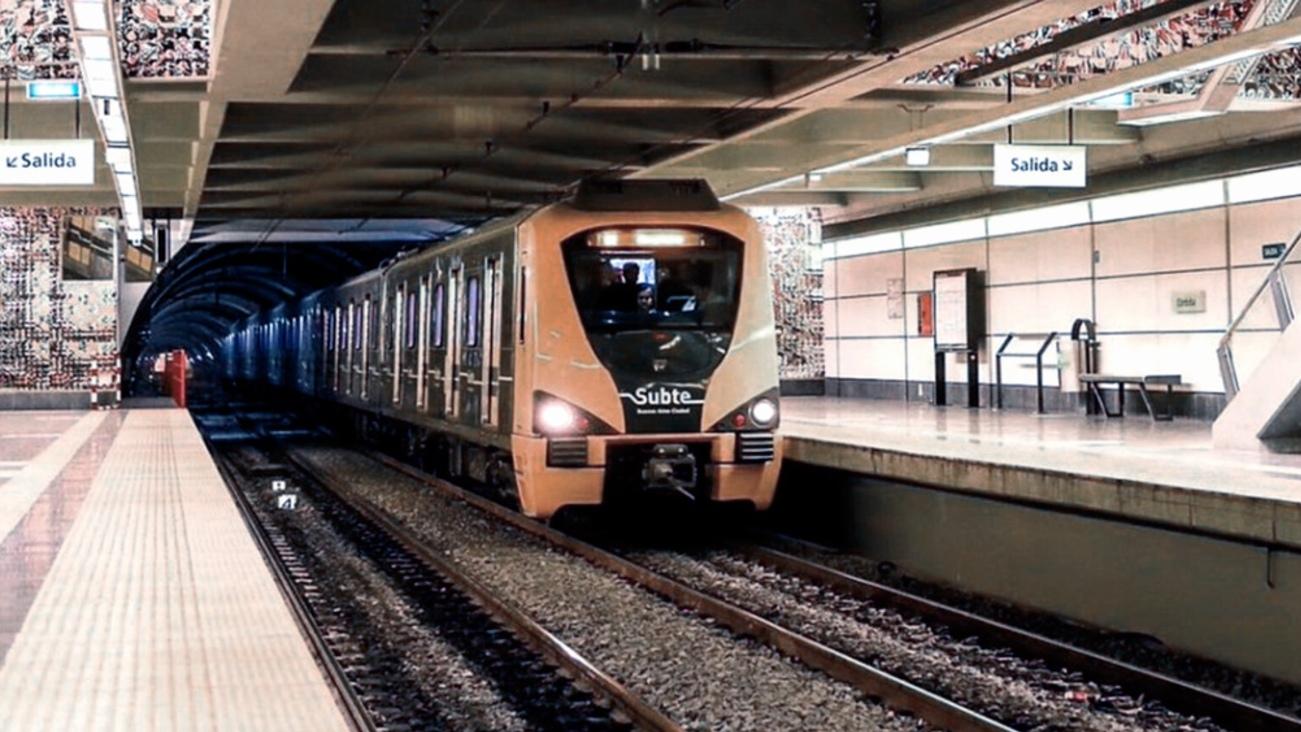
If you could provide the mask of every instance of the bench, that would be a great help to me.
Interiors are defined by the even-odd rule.
[[[1107,374],[1081,374],[1078,379],[1085,384],[1103,413],[1109,418],[1123,417],[1125,409],[1125,386],[1130,385],[1137,386],[1140,395],[1153,421],[1173,421],[1173,389],[1177,386],[1183,386],[1181,375],[1162,375],[1130,376]],[[1166,408],[1164,412],[1158,413],[1154,407],[1152,399],[1148,390],[1148,386],[1164,386],[1166,391]],[[1114,412],[1108,407],[1102,389],[1103,385],[1114,384],[1118,394],[1117,403],[1118,409]]]

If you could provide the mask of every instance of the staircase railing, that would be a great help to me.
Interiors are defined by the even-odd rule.
[[[1232,350],[1233,338],[1259,300],[1267,291],[1272,294],[1280,331],[1287,329],[1294,319],[1295,315],[1289,288],[1284,273],[1284,266],[1288,264],[1301,241],[1300,230],[1286,249],[1273,265],[1261,283],[1229,326],[1220,341],[1217,350],[1218,361],[1227,397],[1231,401],[1240,390],[1240,386]]]

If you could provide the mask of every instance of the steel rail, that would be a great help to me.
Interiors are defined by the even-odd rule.
[[[546,658],[588,684],[598,698],[604,698],[641,729],[663,732],[684,732],[678,724],[610,676],[601,671],[576,651],[511,602],[501,598],[485,585],[469,576],[453,563],[428,548],[420,538],[366,498],[347,486],[329,476],[321,475],[319,469],[302,460],[291,451],[286,451],[287,460],[386,534],[420,561],[465,592],[491,615]]]
[[[1211,718],[1229,729],[1258,731],[1301,730],[1301,720],[1168,676],[955,608],[900,590],[854,576],[769,547],[746,545],[735,550],[771,568],[826,587],[857,599],[884,605],[934,621],[989,642],[1001,644],[1017,652],[1083,672],[1097,681],[1118,685],[1131,692],[1139,692],[1161,701],[1177,711]]]
[[[717,621],[738,635],[752,638],[883,701],[888,707],[909,713],[936,727],[954,732],[1011,732],[1012,728],[979,713],[740,608],[556,530],[448,482],[435,478],[382,454],[361,452],[372,459],[427,485],[447,497],[461,501],[536,537],[579,556],[599,567],[666,598],[675,604]]]
[[[312,653],[327,676],[339,706],[351,728],[359,732],[375,732],[379,729],[357,694],[342,666],[334,655],[286,566],[275,549],[272,541],[247,498],[237,486],[238,480],[231,471],[230,458],[219,451],[205,436],[204,440],[245,524],[271,570],[274,579],[304,637],[308,640]]]

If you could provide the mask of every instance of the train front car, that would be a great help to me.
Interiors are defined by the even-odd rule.
[[[513,451],[521,508],[533,516],[549,516],[563,506],[614,503],[655,494],[699,502],[746,502],[761,510],[771,505],[780,465],[778,366],[767,256],[758,224],[738,208],[720,204],[703,182],[632,181],[585,189],[571,202],[550,207],[520,224],[520,264],[526,288],[522,302]]]

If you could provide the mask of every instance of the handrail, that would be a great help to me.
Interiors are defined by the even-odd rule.
[[[1283,254],[1273,266],[1241,311],[1228,328],[1219,345],[1223,347],[1227,345],[1236,331],[1259,299],[1269,288],[1274,278],[1290,258],[1293,252],[1301,241],[1301,231],[1299,231]]]
[[[1301,230],[1294,238],[1263,279],[1261,283],[1229,326],[1219,342],[1217,349],[1221,372],[1227,399],[1233,400],[1240,388],[1232,353],[1231,344],[1233,337],[1254,307],[1267,290],[1275,288],[1285,297],[1290,299],[1285,286],[1279,288],[1279,274],[1301,242]],[[1280,322],[1281,328],[1286,329],[1289,322]]]
[[[1043,359],[1044,355],[1052,343],[1058,339],[1059,334],[1056,330],[1047,334],[1036,353],[1005,353],[1015,339],[1038,334],[1023,334],[1009,333],[998,350],[995,357],[996,384],[995,391],[995,402],[992,408],[1003,409],[1003,395],[1002,362],[1004,358],[1034,358],[1037,372],[1036,376],[1037,410],[1040,415],[1045,413],[1044,387],[1043,372],[1044,368]]]

